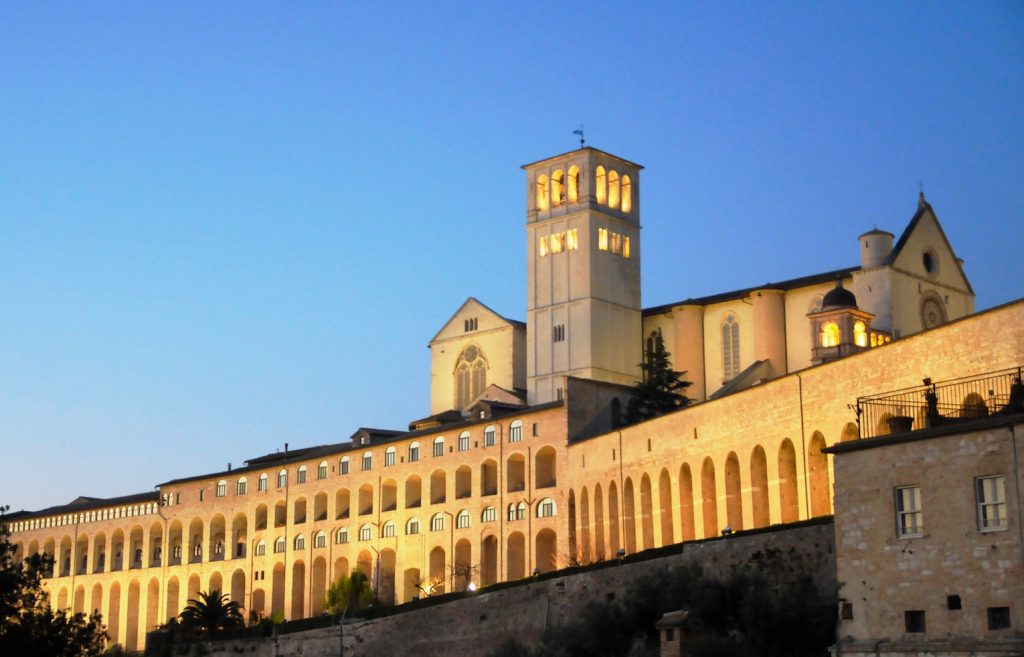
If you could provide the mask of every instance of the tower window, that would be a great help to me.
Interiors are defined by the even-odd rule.
[[[573,165],[568,168],[567,188],[568,186],[568,203],[577,203],[579,199],[579,190],[580,172],[579,167]]]
[[[563,342],[565,339],[565,324],[560,324],[552,327],[552,338],[553,342]]]
[[[606,203],[607,197],[607,175],[603,166],[598,166],[595,171],[595,196],[598,203],[602,204]]]
[[[868,339],[865,322],[861,321],[856,321],[853,327],[854,343],[860,347],[868,347]]]
[[[734,316],[730,314],[722,326],[723,379],[727,381],[730,380],[739,374],[740,370],[739,327]]]
[[[613,170],[609,170],[607,179],[608,181],[608,206],[612,208],[618,208],[620,203],[620,185],[619,174]]]
[[[622,212],[627,213],[631,212],[631,181],[629,175],[623,175],[621,179],[621,208]]]
[[[464,332],[469,332],[478,330],[478,318],[471,318],[464,320]]]
[[[827,322],[822,327],[820,339],[822,347],[835,347],[839,345],[840,339],[840,330],[838,326],[835,322]]]
[[[558,207],[564,205],[565,201],[565,197],[564,193],[565,189],[564,180],[564,172],[561,170],[557,170],[552,174],[551,181],[551,205],[554,207]]]
[[[535,196],[536,208],[539,210],[547,210],[549,206],[549,188],[548,179],[546,175],[541,174],[536,181],[536,191]]]

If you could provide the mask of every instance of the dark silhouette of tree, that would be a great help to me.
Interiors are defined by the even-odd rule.
[[[660,331],[653,331],[648,339],[644,354],[644,361],[640,364],[642,379],[636,385],[627,409],[627,423],[635,423],[650,419],[688,406],[692,401],[682,393],[691,383],[682,379],[685,372],[674,371],[669,360],[670,353],[665,350],[663,339]]]
[[[227,595],[221,595],[220,590],[213,590],[209,592],[198,592],[198,599],[190,599],[186,607],[180,614],[181,624],[187,629],[210,632],[231,628],[243,627],[245,623],[238,602],[230,601]]]
[[[0,654],[23,657],[86,657],[102,654],[107,640],[101,616],[97,613],[87,616],[81,613],[70,613],[68,609],[52,610],[49,604],[49,596],[40,584],[43,573],[52,569],[52,556],[35,554],[22,561],[15,558],[15,547],[9,540],[9,533],[4,515],[8,507],[0,507]]]
[[[328,588],[325,605],[325,612],[334,615],[345,615],[367,607],[373,602],[374,594],[369,585],[369,581],[366,575],[358,570],[354,570],[350,575],[342,575]]]

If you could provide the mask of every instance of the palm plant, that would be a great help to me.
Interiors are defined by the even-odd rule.
[[[211,631],[244,626],[244,621],[239,604],[229,600],[228,595],[221,595],[220,590],[213,590],[209,592],[198,592],[198,599],[190,599],[186,607],[180,615],[182,625],[188,628],[203,631]]]

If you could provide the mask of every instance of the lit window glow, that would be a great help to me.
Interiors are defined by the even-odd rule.
[[[838,346],[840,338],[840,331],[838,325],[834,322],[828,322],[822,326],[821,337],[821,343],[822,347],[834,347]]]

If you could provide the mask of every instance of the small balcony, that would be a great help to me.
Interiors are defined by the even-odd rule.
[[[886,393],[857,398],[857,412],[860,438],[870,438],[909,431],[972,421],[990,416],[1024,412],[1024,383],[1021,378],[1024,368],[1019,367],[941,382],[924,379],[922,385]]]

